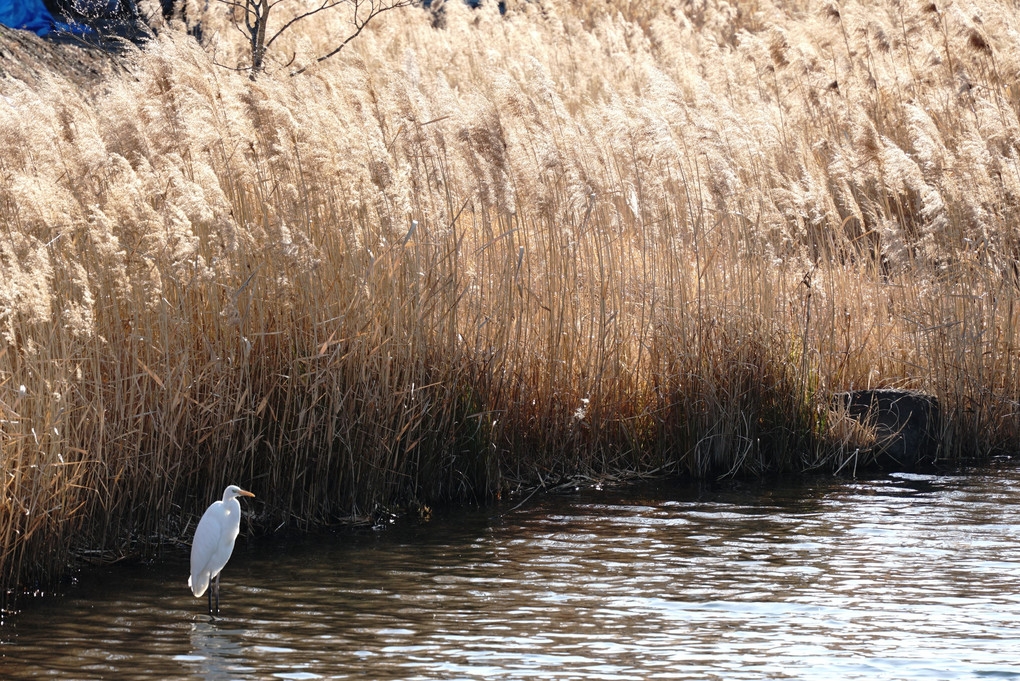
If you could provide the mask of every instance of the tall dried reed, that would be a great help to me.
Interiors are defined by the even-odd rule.
[[[840,467],[852,453],[827,405],[832,391],[866,387],[911,387],[937,394],[949,416],[943,435],[947,461],[1016,447],[1018,432],[1018,256],[1020,15],[990,0],[841,2],[542,1],[471,10],[447,1],[441,19],[419,8],[385,17],[331,64],[311,65],[340,19],[319,16],[277,50],[294,64],[270,64],[259,82],[220,67],[246,49],[216,8],[203,18],[205,45],[170,29],[89,96],[67,80],[0,81],[0,452],[3,462],[0,574],[7,588],[53,576],[74,557],[146,552],[162,539],[184,536],[200,510],[229,480],[256,491],[258,526],[313,525],[391,505],[498,494],[510,482],[580,471],[669,468],[699,476]]]

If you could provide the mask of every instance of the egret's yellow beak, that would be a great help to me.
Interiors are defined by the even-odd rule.
[[[240,490],[239,494],[242,496],[252,497],[256,496],[251,492],[244,490]]]

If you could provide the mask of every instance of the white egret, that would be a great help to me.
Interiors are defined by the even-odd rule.
[[[219,574],[230,558],[236,538],[239,533],[241,511],[238,496],[255,497],[252,493],[244,490],[235,485],[230,485],[224,491],[222,500],[214,502],[204,513],[196,529],[191,552],[191,573],[188,583],[195,597],[200,597],[208,590],[210,616],[219,613]],[[212,603],[215,597],[215,613]]]

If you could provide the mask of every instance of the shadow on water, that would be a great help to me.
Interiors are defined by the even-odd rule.
[[[222,617],[212,622],[186,588],[187,555],[173,555],[156,566],[119,566],[94,574],[65,596],[41,599],[0,627],[0,678],[86,679],[343,679],[547,679],[935,679],[1020,678],[1020,528],[1015,515],[1020,498],[1020,472],[1003,470],[962,476],[897,475],[869,480],[779,486],[739,485],[699,490],[667,483],[538,499],[521,509],[457,511],[423,525],[283,539],[242,540],[222,577]]]

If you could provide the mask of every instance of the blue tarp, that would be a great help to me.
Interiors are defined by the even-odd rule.
[[[54,19],[41,0],[0,0],[0,24],[13,28],[29,30],[41,35],[47,34],[54,27]]]

